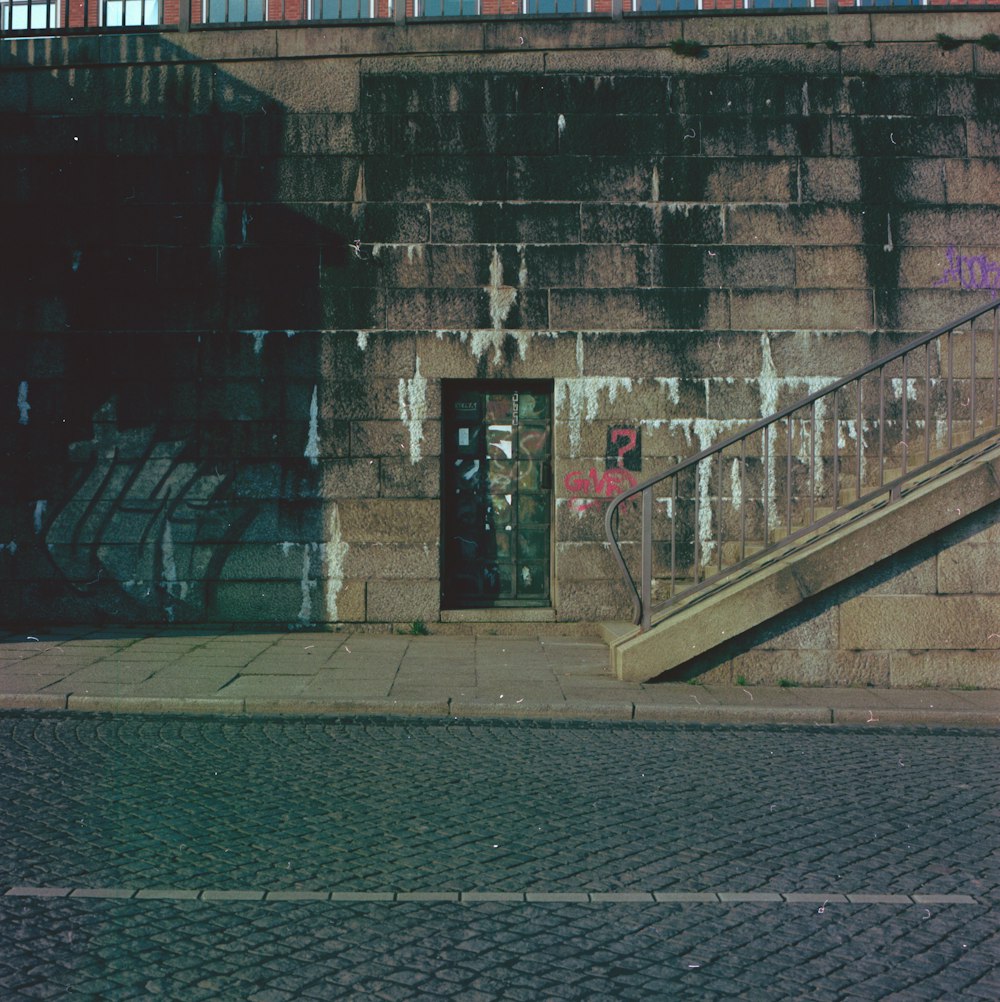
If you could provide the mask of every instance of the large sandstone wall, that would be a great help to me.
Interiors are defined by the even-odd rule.
[[[6,234],[0,267],[3,345],[0,514],[0,614],[6,622],[95,621],[433,622],[440,619],[441,380],[455,377],[552,379],[556,410],[553,614],[559,622],[624,617],[629,606],[602,538],[608,431],[621,427],[640,431],[634,478],[649,474],[907,340],[994,297],[1000,266],[1000,54],[975,40],[1000,29],[994,14],[855,14],[341,27],[4,41],[0,50],[0,205]],[[697,58],[670,49],[681,36],[704,47]],[[933,39],[939,31],[968,42],[947,51]],[[959,562],[975,547],[949,546]]]

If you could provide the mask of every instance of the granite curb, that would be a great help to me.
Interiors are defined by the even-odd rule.
[[[636,702],[568,702],[560,704],[524,702],[520,705],[495,702],[442,699],[405,701],[392,699],[244,699],[197,697],[155,697],[64,695],[37,693],[0,693],[0,709],[122,714],[329,717],[390,716],[479,720],[531,720],[748,725],[776,724],[827,726],[906,726],[991,728],[1000,726],[1000,711],[969,708],[953,709],[929,709],[880,705],[870,710],[838,705],[835,698],[810,706],[770,705],[760,701],[753,706],[707,705],[693,707]],[[881,697],[891,699],[891,691],[880,690]]]

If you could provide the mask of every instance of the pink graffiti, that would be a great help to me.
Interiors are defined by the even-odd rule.
[[[987,288],[994,290],[1000,289],[1000,263],[987,259],[985,255],[967,256],[959,254],[955,246],[950,246],[946,253],[948,264],[939,279],[932,284],[936,287],[956,282],[964,289],[970,290]]]
[[[581,471],[574,471],[567,473],[564,479],[564,485],[571,498],[571,507],[573,511],[581,512],[600,504],[635,486],[637,481],[631,472],[621,467],[614,467],[607,470],[599,477],[596,468],[591,468],[588,476]]]

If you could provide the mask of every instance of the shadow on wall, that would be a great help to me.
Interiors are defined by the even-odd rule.
[[[51,39],[12,44],[4,70],[14,108],[4,113],[0,195],[9,238],[0,254],[5,360],[2,395],[11,405],[0,428],[0,447],[6,468],[0,514],[0,619],[6,622],[191,622],[201,620],[308,621],[325,600],[324,544],[330,527],[320,494],[319,423],[320,327],[367,327],[381,297],[376,270],[358,262],[350,249],[362,220],[351,201],[357,157],[331,157],[323,177],[313,160],[283,156],[297,134],[281,103],[208,63],[197,62],[163,36],[73,39],[93,47],[112,42],[143,65],[100,64],[52,69]],[[325,217],[307,218],[282,203],[325,187],[331,204]],[[280,583],[256,590],[250,582],[269,578]],[[331,163],[344,176],[330,179]]]

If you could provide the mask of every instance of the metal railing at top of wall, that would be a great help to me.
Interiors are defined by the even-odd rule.
[[[204,28],[343,22],[402,23],[411,20],[466,18],[571,17],[621,18],[625,16],[660,14],[795,12],[835,13],[856,11],[933,9],[984,10],[1000,8],[1000,0],[0,0],[0,35],[11,36],[101,31],[110,32]]]
[[[690,600],[723,585],[741,569],[752,570],[777,551],[856,514],[894,502],[942,464],[954,462],[1000,434],[1000,299],[884,356],[838,381],[777,377],[770,334],[762,334],[761,410],[771,415],[619,494],[606,508],[606,537],[630,589],[637,624],[644,630]],[[698,436],[714,437],[724,428],[724,421],[659,421],[666,447],[681,446]],[[780,409],[780,398],[805,384],[829,384]]]

